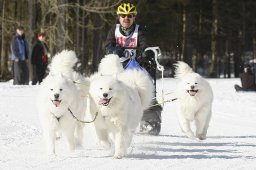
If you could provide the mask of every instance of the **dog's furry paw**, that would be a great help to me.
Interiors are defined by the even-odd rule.
[[[200,134],[196,135],[197,138],[201,140],[205,140],[206,138],[206,136],[204,135],[198,135]]]
[[[189,138],[193,140],[197,139],[196,138],[192,132],[185,132],[185,135]]]
[[[115,154],[114,154],[113,158],[116,159],[122,159],[123,157],[123,155]]]

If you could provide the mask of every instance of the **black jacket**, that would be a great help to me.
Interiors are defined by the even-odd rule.
[[[107,37],[105,44],[105,54],[114,53],[119,55],[120,58],[122,56],[120,56],[123,50],[123,47],[116,46],[115,32],[116,26],[109,31]],[[144,32],[141,27],[139,27],[138,34],[137,55],[135,56],[140,56],[145,49],[146,48],[148,47],[145,36]],[[133,24],[133,28],[132,32],[134,31],[136,24]],[[120,27],[119,27],[121,34],[125,35],[121,29]]]
[[[242,88],[246,90],[255,89],[256,89],[255,81],[255,77],[254,77],[253,73],[243,72],[245,73],[242,73],[240,77],[241,79]]]
[[[46,48],[47,52],[48,50],[48,48],[46,44],[44,42],[44,46],[43,46],[42,42],[38,40],[33,44],[31,56],[31,64],[38,65],[44,64],[43,63],[43,57],[45,53],[44,51],[44,47]]]

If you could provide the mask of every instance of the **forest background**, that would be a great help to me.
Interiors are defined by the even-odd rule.
[[[36,38],[38,33],[44,31],[47,35],[46,41],[52,55],[64,49],[70,49],[75,51],[81,62],[80,71],[86,75],[88,75],[97,70],[98,63],[104,54],[104,45],[108,30],[117,22],[117,17],[115,11],[118,5],[123,2],[130,2],[136,4],[138,13],[136,20],[146,31],[147,40],[151,46],[159,46],[162,52],[160,63],[164,65],[166,70],[171,69],[172,63],[178,60],[182,60],[188,63],[198,72],[207,77],[238,77],[243,70],[244,63],[255,63],[256,59],[256,0],[133,0],[129,1],[117,0],[0,0],[0,53],[1,57],[0,62],[0,79],[4,81],[11,78],[10,42],[15,32],[16,26],[21,25],[25,27],[25,35],[31,47]]]

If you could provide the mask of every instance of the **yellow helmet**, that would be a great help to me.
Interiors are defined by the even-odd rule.
[[[134,5],[130,3],[122,3],[122,4],[118,6],[117,11],[117,15],[123,14],[128,15],[128,14],[132,14],[136,15],[137,13],[135,5]]]

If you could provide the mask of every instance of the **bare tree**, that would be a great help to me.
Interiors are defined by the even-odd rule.
[[[216,48],[217,41],[216,40],[218,28],[218,20],[217,15],[218,17],[218,12],[217,8],[218,10],[217,0],[213,0],[212,2],[213,8],[213,19],[212,24],[211,41],[211,61],[210,72],[210,76],[216,77],[217,76],[217,72],[216,68],[217,70],[216,63],[217,65],[216,53],[217,49]]]
[[[7,57],[6,50],[6,44],[4,34],[5,36],[4,32],[5,28],[5,24],[4,20],[5,16],[5,0],[3,0],[2,5],[2,15],[1,30],[2,31],[1,36],[1,73],[2,77],[5,77],[8,73]]]

